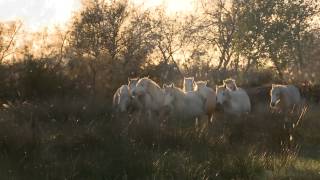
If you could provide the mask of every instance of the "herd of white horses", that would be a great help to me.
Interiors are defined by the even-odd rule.
[[[119,88],[118,88],[113,97],[113,106],[115,111],[119,113],[127,113],[131,106],[151,118],[158,115],[162,112],[165,112],[169,115],[175,115],[184,118],[199,118],[207,115],[210,122],[211,120],[217,110],[227,114],[239,116],[251,112],[251,101],[246,91],[242,88],[237,86],[235,79],[228,79],[224,80],[222,85],[216,86],[215,90],[207,85],[207,81],[199,81],[195,82],[193,77],[184,78],[182,89],[172,84],[168,85],[164,84],[162,88],[155,82],[149,78],[145,77],[140,79],[129,79],[127,85],[123,85]],[[283,113],[289,113],[302,106],[302,99],[298,88],[293,85],[280,85],[272,84],[272,87],[270,91],[270,108]]]

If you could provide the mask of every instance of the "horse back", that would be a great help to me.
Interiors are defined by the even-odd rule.
[[[296,86],[292,85],[288,85],[287,88],[289,99],[291,100],[292,104],[296,104],[296,105],[301,103],[302,98],[301,97],[300,91],[299,90]]]
[[[231,91],[230,94],[231,94],[231,98],[230,100],[233,105],[233,107],[232,107],[234,111],[238,111],[245,112],[251,111],[251,104],[250,99],[247,93],[244,89],[239,88],[235,91]]]

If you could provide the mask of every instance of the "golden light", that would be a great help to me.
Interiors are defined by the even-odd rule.
[[[32,31],[36,31],[42,28],[47,27],[52,27],[56,25],[62,25],[66,23],[72,16],[73,12],[80,8],[80,4],[81,4],[79,0],[0,0],[0,21],[14,21],[19,20],[23,22],[25,28]]]
[[[160,6],[164,6],[168,13],[187,12],[192,11],[194,8],[196,1],[197,0],[133,0],[131,1],[135,4],[142,5],[147,8],[151,8]]]
[[[70,19],[75,11],[79,10],[81,7],[81,0],[0,0],[0,21],[14,21],[19,20],[23,22],[25,28],[32,31],[37,31],[45,27],[49,27],[50,28],[59,25],[61,26],[66,24]],[[128,1],[135,5],[142,6],[148,9],[151,8],[155,8],[159,6],[164,6],[168,13],[187,12],[192,11],[194,6],[195,0],[132,0]]]

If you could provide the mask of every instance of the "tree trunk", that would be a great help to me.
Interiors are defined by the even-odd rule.
[[[273,60],[275,67],[281,81],[285,80],[284,79],[283,75],[282,70],[280,67],[280,66],[277,62]]]
[[[239,70],[239,52],[238,54],[237,52],[236,57],[234,61],[234,66],[236,74],[238,74]]]
[[[253,59],[249,58],[245,69],[245,73],[248,73],[249,69],[251,68],[252,60]]]

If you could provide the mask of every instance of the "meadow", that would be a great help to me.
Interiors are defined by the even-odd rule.
[[[294,116],[290,117],[290,121],[294,122],[295,126],[285,121],[283,115],[271,112],[266,101],[263,110],[257,110],[246,116],[239,118],[225,116],[217,112],[211,125],[208,125],[206,120],[202,120],[195,126],[194,120],[189,120],[169,118],[163,119],[156,118],[151,122],[146,120],[145,116],[139,116],[135,113],[115,115],[112,111],[112,91],[105,96],[94,96],[80,88],[61,87],[59,91],[50,91],[51,87],[56,87],[55,82],[67,84],[65,78],[60,81],[54,81],[57,77],[46,71],[39,71],[34,68],[31,73],[41,72],[34,78],[30,75],[28,80],[23,78],[16,82],[16,86],[3,86],[7,99],[2,98],[2,105],[0,111],[0,150],[0,175],[1,179],[320,179],[320,173],[320,138],[319,105],[314,96],[308,96],[308,107],[306,112],[302,117]],[[9,98],[10,93],[17,91],[16,87],[24,90],[19,98],[13,96]],[[264,96],[268,100],[268,91],[257,95]],[[48,82],[49,86],[44,86],[44,82]],[[309,88],[308,94],[314,92]],[[31,91],[27,86],[32,85]],[[40,95],[35,99],[34,94]]]

